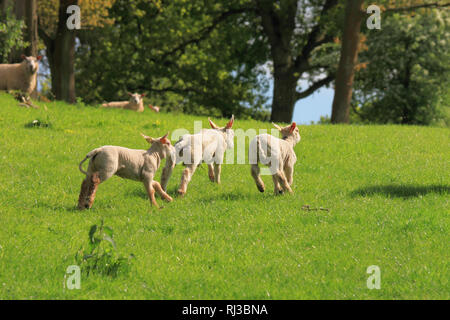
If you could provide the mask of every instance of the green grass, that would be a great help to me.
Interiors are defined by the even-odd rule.
[[[302,140],[295,148],[298,159],[295,169],[293,195],[273,197],[271,177],[264,176],[267,192],[259,194],[249,172],[249,165],[224,165],[220,187],[209,182],[205,164],[195,173],[185,199],[177,198],[159,211],[151,207],[142,184],[114,177],[100,186],[93,210],[79,212],[75,208],[83,175],[78,170],[78,164],[88,151],[102,145],[119,145],[132,148],[146,148],[147,144],[138,133],[159,136],[178,127],[193,130],[195,119],[207,124],[206,118],[184,115],[146,112],[139,114],[123,110],[106,110],[82,105],[72,106],[61,103],[47,103],[48,111],[21,108],[9,95],[0,94],[0,299],[317,299],[449,299],[449,209],[450,171],[449,130],[444,128],[389,126],[300,126]],[[99,223],[101,219],[114,229],[118,252],[124,256],[135,254],[130,272],[114,278],[98,275],[82,276],[80,290],[63,289],[65,269],[74,263],[76,250],[87,243],[87,234],[91,225]],[[381,290],[368,290],[366,268],[377,264],[381,270]],[[235,128],[271,129],[270,123],[235,120]],[[174,195],[180,179],[182,166],[177,166],[167,189]],[[25,125],[36,119],[52,124],[47,128],[29,128]],[[331,211],[303,211],[302,206],[307,204],[314,208],[325,207]],[[220,126],[227,120],[215,119]]]

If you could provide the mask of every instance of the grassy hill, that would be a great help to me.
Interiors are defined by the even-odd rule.
[[[300,126],[302,140],[295,148],[298,159],[295,169],[293,195],[273,196],[271,176],[262,177],[268,190],[263,194],[257,192],[247,164],[223,165],[222,184],[218,186],[209,182],[205,165],[198,169],[193,178],[186,197],[164,205],[162,210],[152,209],[142,184],[114,177],[100,186],[93,209],[81,212],[75,209],[83,175],[78,170],[78,164],[91,149],[104,145],[118,145],[133,148],[147,148],[147,142],[139,136],[140,131],[155,137],[182,127],[192,131],[196,120],[207,126],[206,118],[178,114],[152,113],[148,109],[142,114],[121,110],[104,110],[91,106],[50,103],[38,110],[19,107],[9,95],[0,94],[0,299],[88,299],[111,298],[162,299],[411,299],[450,298],[449,273],[449,211],[450,171],[449,130],[440,128],[389,126]],[[87,244],[89,228],[102,220],[114,229],[117,252],[124,256],[135,254],[128,271],[113,277],[98,274],[82,275],[80,291],[63,288],[66,267],[74,264],[76,251]],[[378,265],[381,271],[381,290],[367,289],[367,267]],[[235,128],[271,129],[270,123],[235,120]],[[169,193],[174,196],[181,177],[182,166],[177,166],[169,184]],[[52,126],[28,127],[34,119]],[[302,210],[303,205],[330,210]],[[226,119],[215,119],[217,124],[224,126]]]

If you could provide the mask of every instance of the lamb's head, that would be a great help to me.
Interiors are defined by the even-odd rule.
[[[149,151],[153,151],[158,153],[159,154],[161,158],[172,157],[175,153],[175,149],[171,144],[170,140],[167,138],[169,133],[168,133],[163,136],[159,138],[153,138],[145,135],[141,133],[142,137],[149,143],[151,144]]]
[[[209,118],[208,118],[211,128],[215,130],[220,131],[224,136],[225,140],[227,144],[227,149],[233,149],[234,147],[234,131],[232,128],[234,121],[234,116],[233,114],[231,118],[225,127],[219,127]]]
[[[140,104],[145,96],[145,94],[133,93],[128,92],[129,97],[130,95],[130,99],[129,101],[134,104]]]
[[[299,130],[295,122],[292,122],[292,124],[284,127],[280,127],[280,126],[274,123],[272,123],[276,129],[277,128],[280,132],[281,134],[283,139],[293,138],[294,145],[295,144],[296,144],[300,141],[301,137],[299,133]]]
[[[30,73],[29,74],[33,75],[38,72],[39,66],[39,62],[42,58],[42,56],[33,57],[33,56],[28,57],[24,55],[22,55],[21,58],[23,59],[23,63],[25,63],[26,70]]]

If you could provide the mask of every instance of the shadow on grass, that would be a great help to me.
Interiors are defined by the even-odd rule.
[[[261,200],[262,196],[265,194],[261,194],[255,187],[255,189],[253,193],[247,193],[249,192],[243,193],[244,192],[234,191],[216,194],[204,197],[201,198],[202,201],[215,201],[220,200],[227,201],[248,200],[252,200],[256,201]],[[268,192],[271,194],[273,193]]]
[[[446,185],[429,185],[425,186],[413,185],[377,185],[373,186],[369,186],[357,189],[351,192],[351,197],[364,196],[383,195],[391,197],[396,197],[407,198],[416,197],[427,194],[432,193],[443,194],[450,193],[450,186]]]

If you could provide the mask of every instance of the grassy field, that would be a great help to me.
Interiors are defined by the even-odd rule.
[[[295,169],[293,195],[273,197],[271,177],[263,177],[268,191],[263,194],[258,192],[250,175],[249,165],[223,165],[222,184],[218,186],[209,182],[205,164],[196,171],[185,198],[177,198],[159,211],[151,207],[142,184],[114,177],[100,186],[93,209],[81,212],[75,209],[83,175],[78,170],[78,164],[88,151],[102,145],[119,145],[132,148],[148,148],[139,132],[158,137],[177,128],[193,129],[195,119],[207,126],[206,118],[177,114],[155,114],[147,110],[142,114],[121,110],[104,110],[84,105],[70,106],[63,103],[47,103],[48,110],[23,109],[8,95],[0,93],[0,299],[317,299],[450,299],[449,244],[450,130],[441,128],[389,126],[300,126],[302,140],[295,148],[298,159]],[[66,268],[74,263],[78,249],[87,243],[89,228],[102,220],[114,229],[118,252],[124,256],[135,254],[129,272],[113,277],[95,274],[81,276],[81,290],[67,290],[63,285]],[[381,271],[381,290],[368,290],[366,267],[377,264]],[[270,123],[235,120],[235,128],[271,129]],[[169,185],[169,193],[175,195],[183,166],[177,166]],[[25,125],[37,119],[52,124],[47,128],[29,128]],[[304,211],[302,205],[328,208],[330,211]],[[226,119],[215,119],[217,124],[224,126]]]

